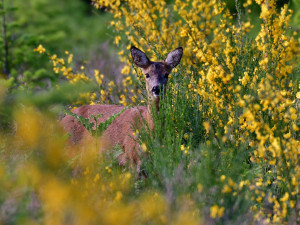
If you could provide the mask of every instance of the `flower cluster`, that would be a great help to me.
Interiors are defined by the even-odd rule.
[[[252,197],[256,205],[252,208],[256,215],[256,219],[274,223],[283,223],[293,216],[299,217],[297,210],[300,174],[299,159],[300,155],[299,128],[299,82],[296,78],[299,59],[299,40],[295,31],[290,32],[289,24],[292,13],[285,4],[278,13],[274,0],[254,1],[249,0],[242,5],[237,4],[237,14],[232,15],[226,7],[225,3],[213,0],[208,2],[200,0],[186,1],[177,1],[171,6],[165,1],[116,1],[94,0],[95,6],[105,8],[114,15],[114,20],[110,24],[118,33],[115,39],[115,44],[124,48],[120,53],[121,58],[125,65],[122,72],[125,76],[124,81],[126,88],[135,84],[127,81],[135,81],[143,83],[143,76],[131,67],[131,61],[123,55],[132,44],[152,54],[151,59],[161,59],[171,50],[179,46],[184,46],[184,56],[181,66],[170,79],[169,89],[174,101],[170,107],[176,110],[176,96],[182,93],[191,104],[203,113],[206,137],[216,136],[225,146],[233,142],[237,149],[246,145],[251,163],[260,167],[261,171],[256,175],[259,182],[255,180],[244,183],[256,194]],[[251,8],[253,4],[257,4],[261,9],[260,17],[261,21],[259,33],[252,42],[248,34],[253,27],[248,16],[252,12]],[[213,203],[210,214],[214,218],[223,216],[224,212],[223,208]],[[238,187],[224,186],[223,193],[234,193],[233,189]],[[180,84],[183,88],[184,93],[177,89]],[[187,151],[185,146],[181,144],[181,150]],[[178,127],[174,127],[179,138]],[[126,98],[122,96],[123,105]],[[193,133],[194,137],[201,135]],[[173,121],[177,120],[174,115]]]
[[[45,207],[45,218],[53,224],[70,217],[82,223],[80,218],[91,218],[90,224],[100,218],[102,223],[109,224],[119,223],[164,224],[171,222],[181,224],[185,223],[198,224],[201,210],[217,222],[228,223],[243,202],[244,211],[251,210],[251,221],[266,224],[283,224],[299,221],[300,142],[299,137],[300,126],[299,109],[300,97],[299,70],[300,42],[296,32],[290,30],[289,23],[292,13],[285,4],[279,11],[274,0],[247,0],[241,6],[236,0],[237,14],[231,14],[223,1],[186,0],[182,1],[177,0],[172,4],[167,1],[117,0],[93,0],[95,7],[107,10],[114,16],[109,25],[117,32],[113,42],[121,49],[118,53],[124,65],[121,71],[123,78],[119,85],[113,81],[108,81],[100,71],[87,69],[85,65],[74,65],[72,53],[66,52],[66,59],[49,54],[43,46],[39,45],[34,51],[49,55],[54,73],[59,74],[73,84],[80,82],[95,82],[98,87],[97,91],[82,94],[81,98],[77,103],[82,104],[84,98],[89,104],[104,103],[131,104],[136,105],[140,104],[145,80],[140,70],[133,66],[129,53],[130,45],[143,49],[153,61],[165,59],[167,53],[179,46],[184,47],[184,56],[179,66],[170,74],[166,96],[163,101],[159,115],[154,115],[155,133],[143,135],[143,130],[139,134],[141,148],[147,156],[145,165],[151,189],[157,185],[166,189],[166,195],[153,191],[130,198],[130,193],[137,183],[133,185],[131,173],[120,173],[115,171],[113,160],[108,162],[96,153],[95,146],[85,146],[89,151],[78,149],[67,150],[68,157],[61,154],[59,142],[48,140],[39,129],[39,114],[33,111],[26,113],[17,113],[15,117],[18,125],[17,138],[13,143],[22,144],[18,148],[38,149],[42,139],[54,144],[44,150],[45,165],[58,170],[59,163],[71,158],[73,171],[80,171],[80,175],[71,179],[70,184],[62,179],[54,179],[54,174],[44,179],[40,165],[21,165],[33,172],[32,180],[25,176],[25,180],[35,185]],[[253,27],[250,17],[254,3],[260,7],[260,24],[258,33],[253,39],[249,33]],[[188,193],[179,191],[171,183],[181,185],[181,171],[187,171],[185,175],[196,173],[194,177],[184,180],[191,186]],[[170,206],[174,203],[180,212],[176,217]],[[168,172],[174,177],[161,181],[162,177]],[[70,207],[79,214],[78,218],[70,212]],[[239,168],[240,164],[247,168],[246,172]],[[182,194],[174,197],[178,191]],[[75,73],[74,67],[80,68]],[[97,157],[102,158],[95,163]],[[173,172],[171,166],[176,168]],[[162,156],[162,161],[157,161]]]

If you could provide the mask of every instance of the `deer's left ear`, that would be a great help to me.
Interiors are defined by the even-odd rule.
[[[179,63],[183,54],[183,48],[181,47],[179,47],[177,48],[168,54],[165,60],[165,61],[169,66],[173,68],[177,66]]]
[[[139,49],[133,46],[132,46],[130,50],[131,51],[131,55],[135,64],[139,67],[144,68],[144,69],[148,67],[151,63],[151,62],[146,55],[146,54]]]

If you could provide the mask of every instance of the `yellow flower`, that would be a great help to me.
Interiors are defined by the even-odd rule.
[[[116,36],[115,39],[114,43],[117,45],[118,45],[121,39],[121,36]]]
[[[260,18],[264,19],[268,19],[267,18],[270,14],[270,13],[266,4],[262,4],[261,9],[261,13]]]
[[[37,45],[39,46],[33,50],[36,52],[39,52],[40,54],[45,53],[46,49],[40,44],[41,45]]]
[[[180,36],[182,37],[186,37],[188,34],[188,30],[189,29],[185,28],[181,30],[183,31],[180,32]]]
[[[225,175],[221,175],[220,179],[222,183],[226,178],[226,176]]]
[[[185,146],[183,145],[181,145],[181,151],[184,151],[185,150]]]
[[[280,201],[284,202],[287,201],[288,201],[289,197],[289,195],[287,191],[281,199],[280,197]]]
[[[293,120],[296,120],[298,116],[297,115],[296,113],[292,114],[291,114],[290,118]]]
[[[292,127],[294,131],[299,131],[299,127],[294,123],[293,123]]]
[[[292,106],[289,110],[291,114],[296,114],[297,110],[294,108]]]
[[[227,194],[225,193],[229,193],[233,190],[226,184],[225,184],[222,190],[222,193]]]
[[[186,132],[183,137],[184,137],[185,140],[188,140],[189,136]]]
[[[67,61],[69,65],[73,60],[73,54],[70,54]]]
[[[146,152],[147,151],[147,147],[146,147],[145,143],[142,143],[141,148],[143,152]]]
[[[262,199],[262,197],[260,196],[256,198],[256,201],[259,203],[261,203]]]
[[[130,73],[130,67],[127,65],[125,65],[121,71],[122,74],[127,75]]]
[[[115,197],[115,201],[118,202],[122,199],[123,195],[122,192],[118,191],[117,192]]]
[[[32,148],[38,144],[42,129],[41,124],[40,122],[44,119],[35,111],[31,108],[24,110],[19,110],[15,115],[17,127],[16,137],[20,138],[26,147],[31,148]]]
[[[240,100],[238,103],[239,106],[241,107],[245,107],[246,104],[244,100]]]
[[[208,121],[204,121],[206,122],[203,122],[203,125],[205,129],[207,134],[209,133],[209,129],[210,125]]]
[[[217,205],[212,205],[214,206],[210,207],[210,217],[214,219],[217,218],[221,218],[224,214],[225,209],[224,207],[220,207]]]
[[[291,132],[289,132],[283,135],[283,136],[285,139],[289,139],[291,136]]]

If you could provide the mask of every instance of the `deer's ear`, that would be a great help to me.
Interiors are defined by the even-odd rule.
[[[183,48],[181,47],[179,47],[177,48],[168,54],[165,60],[165,61],[169,66],[173,68],[177,66],[179,63],[183,54]]]
[[[132,46],[130,50],[131,51],[131,55],[135,64],[139,67],[143,68],[147,68],[151,63],[151,62],[146,55],[146,54],[139,49],[133,46]]]

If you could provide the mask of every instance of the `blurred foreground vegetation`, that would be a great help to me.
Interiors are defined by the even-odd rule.
[[[300,3],[296,0],[290,1],[288,5],[270,0],[242,1],[228,2],[195,0],[185,1],[118,1],[94,0],[92,6],[83,1],[33,0],[27,2],[19,0],[1,2],[2,14],[2,36],[1,40],[0,121],[0,223],[5,224],[282,224],[300,224],[299,182],[300,178],[299,105],[300,101],[299,64],[300,49],[299,28]],[[101,142],[71,148],[66,145],[68,135],[64,133],[58,123],[68,106],[75,107],[85,104],[120,104],[132,107],[147,104],[144,90],[145,80],[140,70],[133,66],[129,53],[131,44],[141,49],[153,60],[164,59],[167,53],[179,46],[184,47],[184,56],[181,63],[170,76],[167,93],[161,104],[160,115],[154,115],[155,130],[135,130],[143,155],[142,171],[145,177],[139,177],[131,166],[119,167],[116,162],[116,157],[121,150],[119,146],[107,153],[99,153]],[[112,46],[102,48],[98,46],[107,38],[116,45],[120,61],[108,59],[112,52]],[[115,74],[119,68],[120,75]]]

